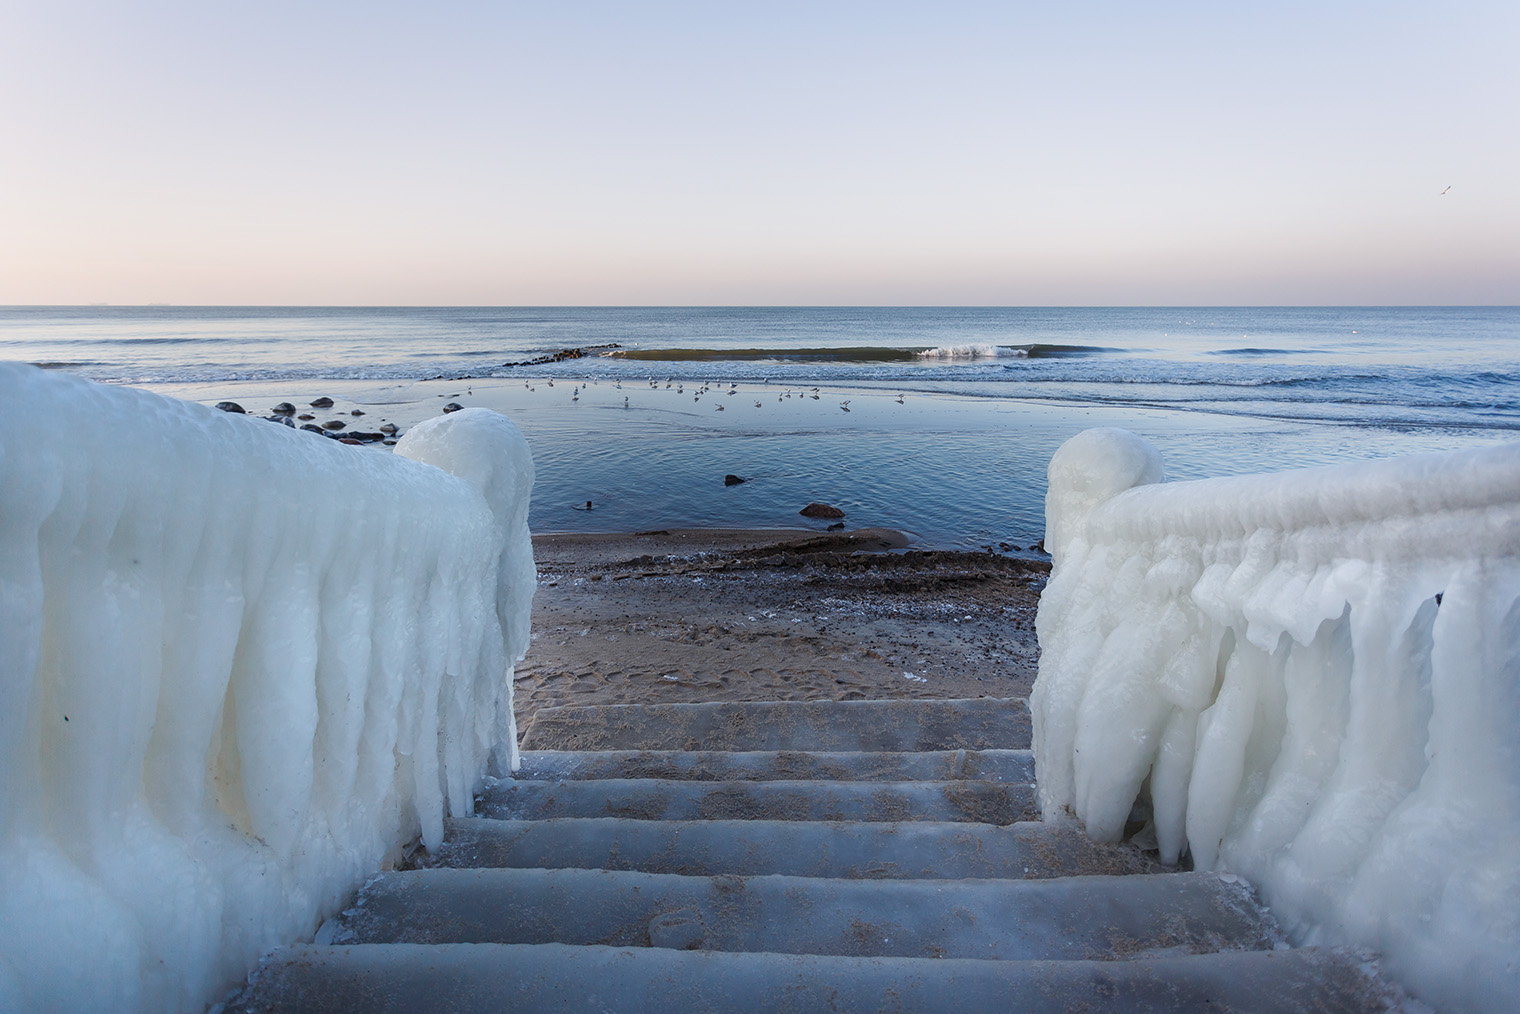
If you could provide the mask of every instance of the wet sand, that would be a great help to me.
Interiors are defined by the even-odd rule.
[[[536,708],[555,705],[764,700],[1009,697],[1026,695],[1034,678],[1037,653],[1033,624],[1038,596],[1048,573],[1048,562],[987,553],[910,549],[903,534],[880,528],[825,534],[787,530],[675,530],[613,535],[540,535],[533,538],[540,582],[533,609],[531,647],[515,672],[518,729],[525,730]]]

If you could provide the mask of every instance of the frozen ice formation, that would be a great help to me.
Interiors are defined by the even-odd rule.
[[[526,519],[533,469],[526,444],[511,421],[473,408],[417,426],[388,454],[131,389],[100,386],[16,364],[0,364],[0,737],[0,1010],[197,1011],[243,977],[267,948],[310,935],[358,883],[417,836],[437,844],[445,814],[467,814],[484,773],[514,766],[510,667],[524,654],[535,579]]]
[[[1040,800],[1047,818],[1073,813],[1096,839],[1116,840],[1130,818],[1150,819],[1167,862],[1190,850],[1196,868],[1234,871],[1250,878],[1298,942],[1342,942],[1383,951],[1388,968],[1421,997],[1445,1011],[1520,1008],[1520,444],[1249,477],[1162,483],[1160,455],[1123,430],[1091,430],[1068,440],[1050,462],[1046,532],[1055,567],[1037,613],[1042,657],[1031,703]]]

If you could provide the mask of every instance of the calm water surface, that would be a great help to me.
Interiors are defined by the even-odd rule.
[[[793,525],[801,503],[822,498],[847,509],[851,524],[888,524],[940,545],[1028,544],[1041,534],[1045,463],[1062,440],[1088,425],[1121,425],[1160,446],[1171,478],[1232,474],[1512,440],[1520,426],[1520,308],[388,308],[0,307],[0,356],[95,378],[206,399],[264,390],[319,393],[323,382],[343,382],[358,404],[393,402],[411,381],[458,377],[462,402],[477,394],[512,413],[533,443],[539,474],[531,520],[536,530],[630,530],[678,525]],[[753,479],[743,486],[721,486],[728,471]],[[570,510],[590,498],[593,512]]]

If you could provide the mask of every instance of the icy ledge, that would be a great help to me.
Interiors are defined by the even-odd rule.
[[[243,976],[269,947],[310,935],[350,889],[416,836],[437,844],[445,814],[463,815],[486,769],[515,763],[510,667],[525,651],[535,578],[526,520],[533,463],[514,424],[485,410],[467,410],[415,427],[390,455],[131,389],[104,387],[14,364],[0,364],[0,848],[0,1010],[198,1011]]]
[[[1064,444],[1050,462],[1046,533],[1055,566],[1036,621],[1042,653],[1032,704],[1039,792],[1046,817],[1072,812],[1098,840],[1118,839],[1134,809],[1151,815],[1163,858],[1173,862],[1189,848],[1196,868],[1234,871],[1250,878],[1299,942],[1336,941],[1377,948],[1410,989],[1443,1009],[1481,1011],[1520,1007],[1520,504],[1520,444],[1269,475],[1163,484],[1160,454],[1133,434],[1113,429],[1085,431]]]

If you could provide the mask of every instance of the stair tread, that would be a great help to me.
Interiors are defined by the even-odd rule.
[[[1075,1009],[1146,1011],[1234,1009],[1270,1014],[1331,1010],[1352,1014],[1390,1009],[1383,987],[1366,976],[1353,954],[1313,948],[1164,957],[1143,961],[1000,961],[898,957],[874,958],[544,944],[387,944],[322,947],[304,944],[274,952],[253,976],[251,986],[228,1010],[290,1014],[457,1012],[633,1012],[684,1010],[722,1012],[828,1010],[874,1014],[877,1010],[1066,1012]]]
[[[522,750],[519,778],[534,779],[661,778],[700,781],[830,779],[849,781],[940,781],[958,779],[988,779],[1009,782],[1033,781],[1033,758],[1030,750],[954,750],[930,751],[814,751],[792,750],[760,751],[604,750]]]
[[[962,749],[1027,748],[1030,744],[1030,715],[1025,699],[980,698],[959,700],[903,700],[731,702],[559,706],[539,709],[523,738],[523,749],[592,750],[698,750],[929,751]]]
[[[1007,785],[984,781],[916,782],[848,782],[821,780],[793,780],[698,782],[681,780],[625,778],[619,779],[541,781],[512,779],[499,781],[482,794],[477,809],[484,817],[519,820],[564,817],[625,817],[654,820],[759,819],[887,822],[928,820],[1005,824],[1038,819],[1039,813],[1031,784]]]
[[[1165,950],[1182,953],[1271,948],[1279,938],[1247,888],[1209,873],[1074,877],[1046,880],[853,880],[780,876],[702,877],[623,871],[564,869],[431,869],[381,875],[365,887],[334,941],[345,943],[563,943],[785,953],[997,959],[1126,959]]]
[[[1009,878],[1156,872],[1162,868],[1134,848],[1093,844],[1072,825],[1030,822],[1002,826],[932,821],[885,823],[749,820],[658,821],[600,817],[523,821],[465,818],[448,821],[443,847],[424,862],[432,866],[475,867],[626,869],[696,875],[732,874],[924,879]]]

